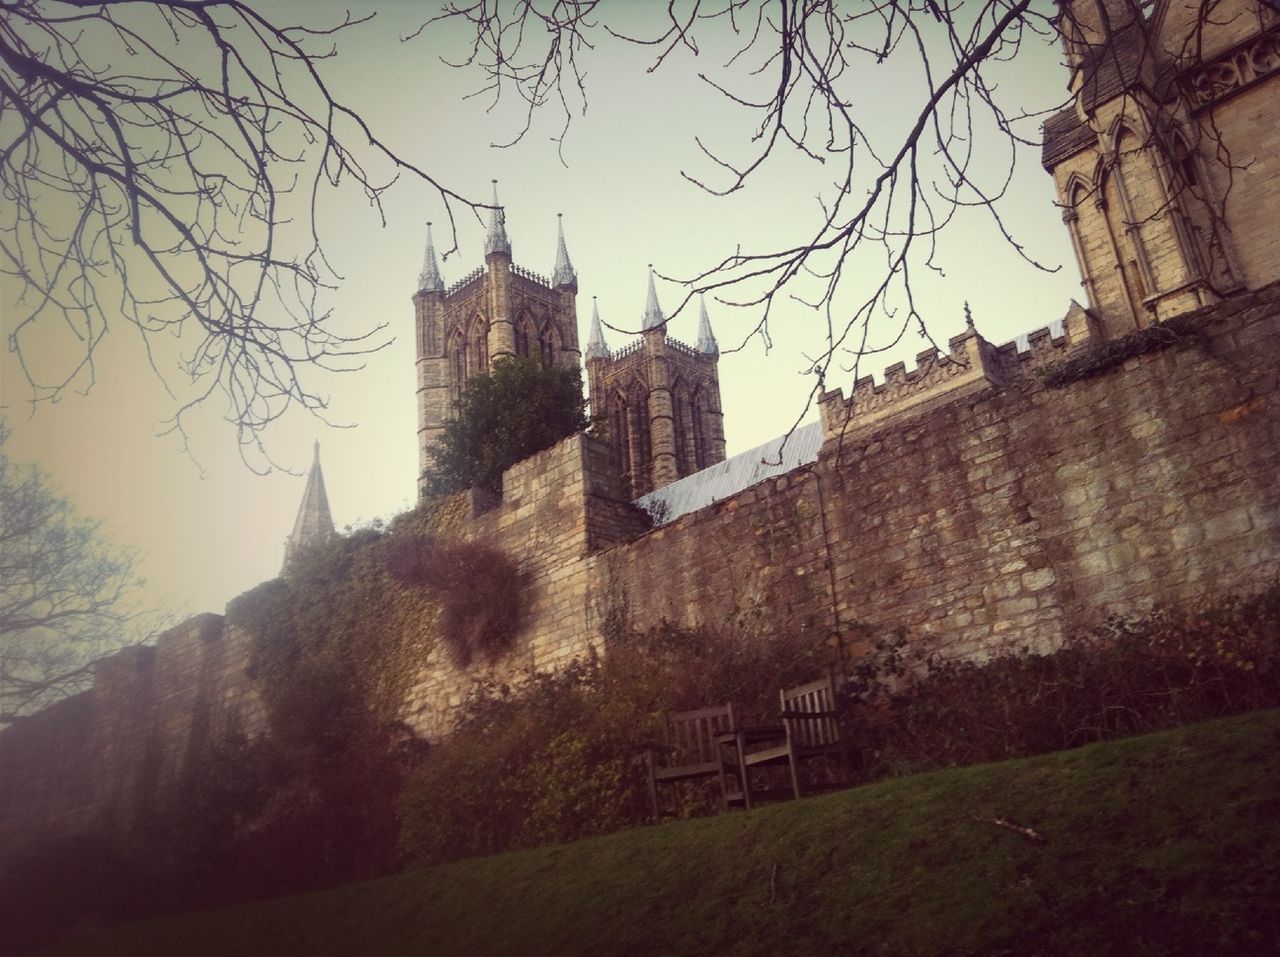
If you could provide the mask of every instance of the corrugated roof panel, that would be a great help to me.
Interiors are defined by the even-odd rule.
[[[657,524],[664,524],[736,494],[753,485],[817,460],[822,441],[821,422],[815,422],[797,428],[788,436],[781,436],[767,443],[734,456],[637,499],[635,504],[658,518]]]

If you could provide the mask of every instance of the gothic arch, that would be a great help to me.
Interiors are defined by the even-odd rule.
[[[553,318],[548,317],[543,323],[538,333],[537,340],[542,364],[546,367],[553,366],[561,352],[562,346],[559,330]]]
[[[615,460],[624,484],[629,488],[632,486],[632,470],[630,416],[627,400],[621,390],[616,390],[610,399],[608,405],[609,432],[614,448]]]
[[[690,407],[695,470],[700,470],[708,466],[710,458],[706,419],[706,402],[701,383],[693,389],[690,398]]]
[[[1094,193],[1095,186],[1078,172],[1072,172],[1065,182],[1062,195],[1066,198],[1067,206],[1078,210],[1086,199]]]
[[[629,410],[630,452],[632,467],[632,492],[634,497],[638,497],[652,490],[652,450],[648,387],[642,380],[636,380],[631,384],[627,401]]]
[[[470,321],[467,333],[467,374],[468,378],[488,371],[487,342],[488,324],[482,315],[477,313]]]
[[[467,380],[467,358],[466,337],[463,329],[460,325],[454,327],[449,339],[447,350],[449,369],[448,381],[450,399],[455,402],[460,398],[462,384]]]
[[[516,355],[520,357],[529,357],[535,354],[534,347],[538,340],[537,328],[534,320],[527,310],[522,310],[514,322],[515,347]]]
[[[695,466],[696,457],[692,448],[692,424],[690,416],[690,391],[683,378],[677,377],[670,389],[672,408],[672,420],[675,445],[677,473],[681,477],[691,474],[697,470]]]

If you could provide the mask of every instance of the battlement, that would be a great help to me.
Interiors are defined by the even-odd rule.
[[[666,340],[666,346],[674,352],[696,359],[703,359],[707,357],[695,348],[668,336]]]
[[[999,388],[1022,376],[1033,374],[1036,368],[1096,339],[1098,334],[1095,319],[1074,301],[1065,318],[996,347],[972,329],[949,340],[947,355],[931,349],[918,353],[912,370],[903,361],[887,367],[879,384],[872,376],[858,377],[847,401],[840,389],[829,390],[819,400],[825,443],[929,409],[990,388]]]
[[[511,267],[512,274],[530,281],[547,289],[553,288],[551,281],[547,278],[531,270],[513,263]]]
[[[485,267],[478,267],[457,281],[447,287],[445,291],[445,298],[450,298],[456,295],[472,283],[480,279],[485,275],[486,271]]]
[[[643,344],[643,339],[637,339],[632,342],[620,347],[616,350],[611,351],[608,357],[610,361],[616,361],[630,356],[641,351]]]

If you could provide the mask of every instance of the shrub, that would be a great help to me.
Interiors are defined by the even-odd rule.
[[[580,373],[576,367],[544,367],[537,359],[504,357],[495,360],[489,373],[472,377],[464,386],[453,416],[430,449],[434,464],[426,476],[429,493],[442,496],[476,486],[501,494],[501,473],[515,463],[588,427]]]
[[[846,718],[849,734],[862,755],[861,777],[867,781],[891,774],[1037,754],[1117,737],[1148,732],[1280,704],[1280,587],[1279,583],[1251,597],[1225,596],[1192,613],[1164,607],[1142,617],[1113,617],[1097,629],[1070,637],[1051,655],[1015,648],[984,662],[913,656],[901,633],[882,640],[856,668],[846,691]]]
[[[402,805],[401,847],[412,862],[426,863],[607,833],[643,821],[650,810],[641,758],[646,745],[658,741],[663,713],[731,700],[745,720],[758,720],[776,712],[778,687],[807,680],[830,665],[830,650],[824,636],[801,631],[767,640],[740,624],[736,627],[687,629],[668,625],[645,632],[615,631],[602,660],[576,663],[556,675],[530,675],[518,690],[494,683],[478,686],[464,706],[457,729],[435,747],[407,785]],[[704,794],[693,789],[685,813],[699,813],[713,806]]]
[[[438,636],[444,643],[456,665],[466,667],[478,653],[491,662],[510,649],[522,621],[524,581],[513,560],[497,549],[482,543],[443,541],[424,535],[402,535],[388,543],[387,566],[393,577],[404,584],[426,587],[439,603]]]

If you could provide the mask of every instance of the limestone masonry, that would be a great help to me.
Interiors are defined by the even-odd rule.
[[[715,341],[707,318],[693,346],[669,340],[653,294],[640,343],[609,353],[595,323],[584,357],[577,346],[575,277],[562,236],[554,276],[546,281],[513,265],[502,212],[493,215],[483,269],[445,289],[430,243],[416,296],[422,464],[460,386],[499,355],[541,355],[546,362],[586,364],[593,408],[606,415],[597,433],[577,435],[508,469],[499,501],[476,494],[464,535],[490,542],[515,557],[529,578],[532,609],[515,651],[497,665],[462,672],[437,654],[423,666],[404,705],[404,719],[428,739],[447,733],[454,710],[476,677],[517,678],[601,649],[604,620],[624,612],[635,626],[751,619],[837,638],[843,656],[855,658],[862,642],[902,628],[910,639],[954,655],[987,655],[1005,643],[1045,648],[1113,613],[1193,600],[1206,591],[1251,590],[1276,580],[1280,551],[1280,15],[1255,0],[1218,3],[1200,30],[1198,0],[1079,0],[1061,7],[1075,104],[1046,122],[1044,153],[1082,267],[1086,305],[1072,304],[1062,321],[1028,336],[1026,348],[989,343],[972,324],[947,349],[822,397],[820,442],[790,470],[724,493],[719,502],[652,520],[635,499],[715,475],[753,475],[725,461]],[[176,774],[194,746],[233,727],[262,734],[262,704],[243,667],[246,636],[212,614],[183,623],[150,648],[130,648],[98,663],[93,690],[61,702],[0,734],[0,859],[27,841],[126,824],[138,807]],[[1106,361],[1107,350],[1128,334],[1177,316],[1166,348]],[[1073,381],[1048,383],[1042,370],[1073,358],[1092,362]]]

